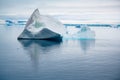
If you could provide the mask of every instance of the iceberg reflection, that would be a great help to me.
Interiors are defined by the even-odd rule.
[[[23,47],[23,50],[24,48],[26,52],[30,58],[32,63],[32,67],[33,66],[35,70],[38,70],[39,64],[40,55],[46,54],[51,52],[50,51],[55,49],[59,47],[61,43],[61,42],[50,41],[46,40],[21,40],[19,41]]]
[[[86,53],[87,53],[88,50],[94,48],[95,46],[95,39],[87,40],[83,40],[85,39],[81,40],[80,41],[81,48],[85,54]]]

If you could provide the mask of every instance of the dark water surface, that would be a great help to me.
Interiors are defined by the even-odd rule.
[[[111,38],[106,39],[84,40],[64,40],[61,43],[46,41],[39,40],[35,41],[30,41],[26,40],[22,41],[18,41],[17,38],[23,29],[23,27],[21,26],[9,26],[9,27],[1,25],[0,28],[0,80],[120,80],[120,40],[116,38],[117,39],[109,39]],[[116,32],[112,29],[111,28],[111,33]],[[118,29],[116,33],[120,33],[120,29],[118,32]],[[96,33],[97,37],[100,35]],[[114,35],[119,36],[119,34]],[[100,32],[95,32],[98,33]]]

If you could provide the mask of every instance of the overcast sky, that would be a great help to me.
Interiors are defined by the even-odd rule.
[[[89,18],[89,14],[94,17],[95,14],[97,18],[98,17],[102,18],[102,17],[115,19],[120,20],[120,0],[0,0],[0,15],[30,15],[34,10],[34,9],[38,8],[41,14],[59,15],[75,15],[88,16]]]
[[[88,13],[88,12],[91,13],[98,12],[109,13],[107,12],[115,13],[117,13],[115,14],[120,13],[120,0],[0,0],[0,14],[29,14],[30,11],[31,13],[34,9],[38,8],[39,9],[41,13],[46,14],[73,14]]]

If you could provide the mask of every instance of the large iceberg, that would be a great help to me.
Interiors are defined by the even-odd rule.
[[[45,40],[62,40],[62,36],[65,32],[64,25],[55,19],[49,16],[41,15],[40,14],[38,9],[36,9],[32,14],[28,21],[27,22],[27,23],[24,30],[23,31],[19,36],[18,39],[32,39],[36,40],[34,39]]]

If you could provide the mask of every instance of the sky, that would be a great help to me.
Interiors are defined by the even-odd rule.
[[[66,15],[66,16],[61,18],[61,19],[65,18],[70,20],[76,18],[74,17],[75,15],[77,19],[81,18],[82,20],[83,21],[87,19],[88,20],[90,19],[92,21],[96,20],[96,23],[98,19],[98,23],[99,21],[104,19],[104,21],[107,20],[108,22],[112,20],[112,22],[119,23],[120,23],[120,8],[119,10],[120,6],[120,0],[0,0],[0,15],[22,15],[27,16],[31,15],[32,12],[37,8],[38,8],[41,14],[46,15]]]

